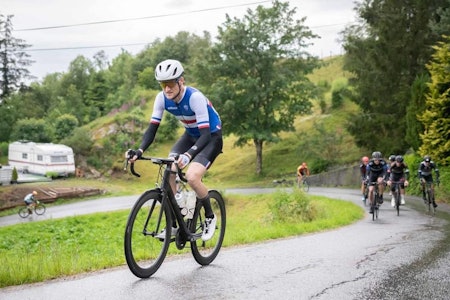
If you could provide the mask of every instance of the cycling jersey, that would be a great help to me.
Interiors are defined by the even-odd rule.
[[[419,178],[424,176],[428,176],[432,175],[432,170],[435,169],[435,172],[438,173],[438,170],[434,162],[432,161],[428,162],[428,167],[424,161],[422,161],[419,166],[418,170],[419,176]]]
[[[160,91],[155,100],[153,113],[151,119],[151,123],[159,125],[162,119],[164,110],[166,110],[177,118],[184,126],[188,134],[194,137],[200,137],[200,129],[205,128],[209,128],[211,133],[221,130],[221,121],[219,116],[212,104],[201,92],[194,88],[186,86],[185,93],[179,103],[165,97],[164,93]]]
[[[393,181],[398,181],[402,178],[405,177],[407,181],[409,176],[409,171],[407,165],[403,162],[398,165],[395,162],[390,165],[390,177],[389,179]]]
[[[387,170],[388,168],[386,162],[382,159],[380,159],[378,164],[375,163],[373,159],[371,160],[370,160],[366,168],[366,176],[369,180],[369,182],[375,182],[378,178],[383,177],[381,178],[386,179]]]

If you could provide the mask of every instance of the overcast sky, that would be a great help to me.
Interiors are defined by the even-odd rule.
[[[30,72],[40,80],[48,73],[66,72],[71,61],[79,55],[92,59],[95,53],[104,50],[110,62],[123,49],[135,54],[143,50],[146,44],[153,42],[157,38],[163,39],[168,36],[173,36],[180,31],[187,31],[201,36],[204,31],[209,31],[214,39],[217,34],[217,27],[225,23],[225,14],[242,19],[248,8],[253,10],[259,5],[270,6],[272,1],[254,0],[217,0],[213,1],[195,0],[171,0],[167,1],[137,0],[0,0],[0,14],[13,16],[14,37],[24,39],[26,43],[31,45],[28,51],[35,63],[29,68]],[[342,46],[337,40],[340,32],[348,25],[355,21],[354,0],[295,0],[289,2],[291,8],[296,7],[298,18],[306,17],[305,23],[320,39],[310,40],[315,44],[309,49],[310,53],[322,58],[332,55],[342,54]]]

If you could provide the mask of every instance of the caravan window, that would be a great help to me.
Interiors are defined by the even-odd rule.
[[[22,159],[27,159],[28,157],[27,158],[27,153],[22,153]]]
[[[37,155],[37,160],[39,161],[43,161],[43,156],[41,155]]]
[[[56,163],[67,162],[68,160],[67,156],[51,156],[51,161],[52,163]]]

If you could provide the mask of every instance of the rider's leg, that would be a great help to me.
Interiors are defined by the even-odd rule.
[[[423,197],[423,200],[426,202],[427,201],[425,191],[425,180],[423,179],[421,179],[421,185]]]
[[[196,194],[198,199],[202,201],[205,211],[205,217],[209,218],[214,216],[214,214],[212,210],[209,197],[209,193],[207,188],[202,181],[202,177],[207,172],[207,168],[201,164],[197,162],[192,162],[189,167],[186,173],[186,176],[188,180],[188,183],[193,190],[194,190]]]
[[[395,189],[395,185],[392,185],[390,188],[390,194],[392,195],[391,200],[391,206],[394,207],[395,207],[395,198],[394,193]]]
[[[380,177],[377,179],[379,192],[380,202],[381,204],[383,201],[383,195],[384,189],[385,187],[384,182],[382,177]]]
[[[373,213],[373,209],[372,205],[373,207],[374,195],[374,187],[373,185],[369,185],[369,189],[368,196],[370,209],[370,213]]]
[[[431,191],[432,195],[432,202],[434,207],[437,207],[438,206],[435,201],[435,196],[434,191],[435,193],[434,189],[434,185],[433,182],[430,186]]]
[[[400,191],[401,200],[400,203],[402,205],[406,204],[405,203],[405,190],[403,186]]]

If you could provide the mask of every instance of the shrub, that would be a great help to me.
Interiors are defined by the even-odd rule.
[[[274,198],[276,199],[275,203],[269,205],[273,220],[281,222],[289,222],[298,223],[299,221],[308,222],[312,221],[316,217],[317,213],[317,209],[313,206],[307,194],[298,189],[294,188],[292,192],[280,191],[276,192]]]

